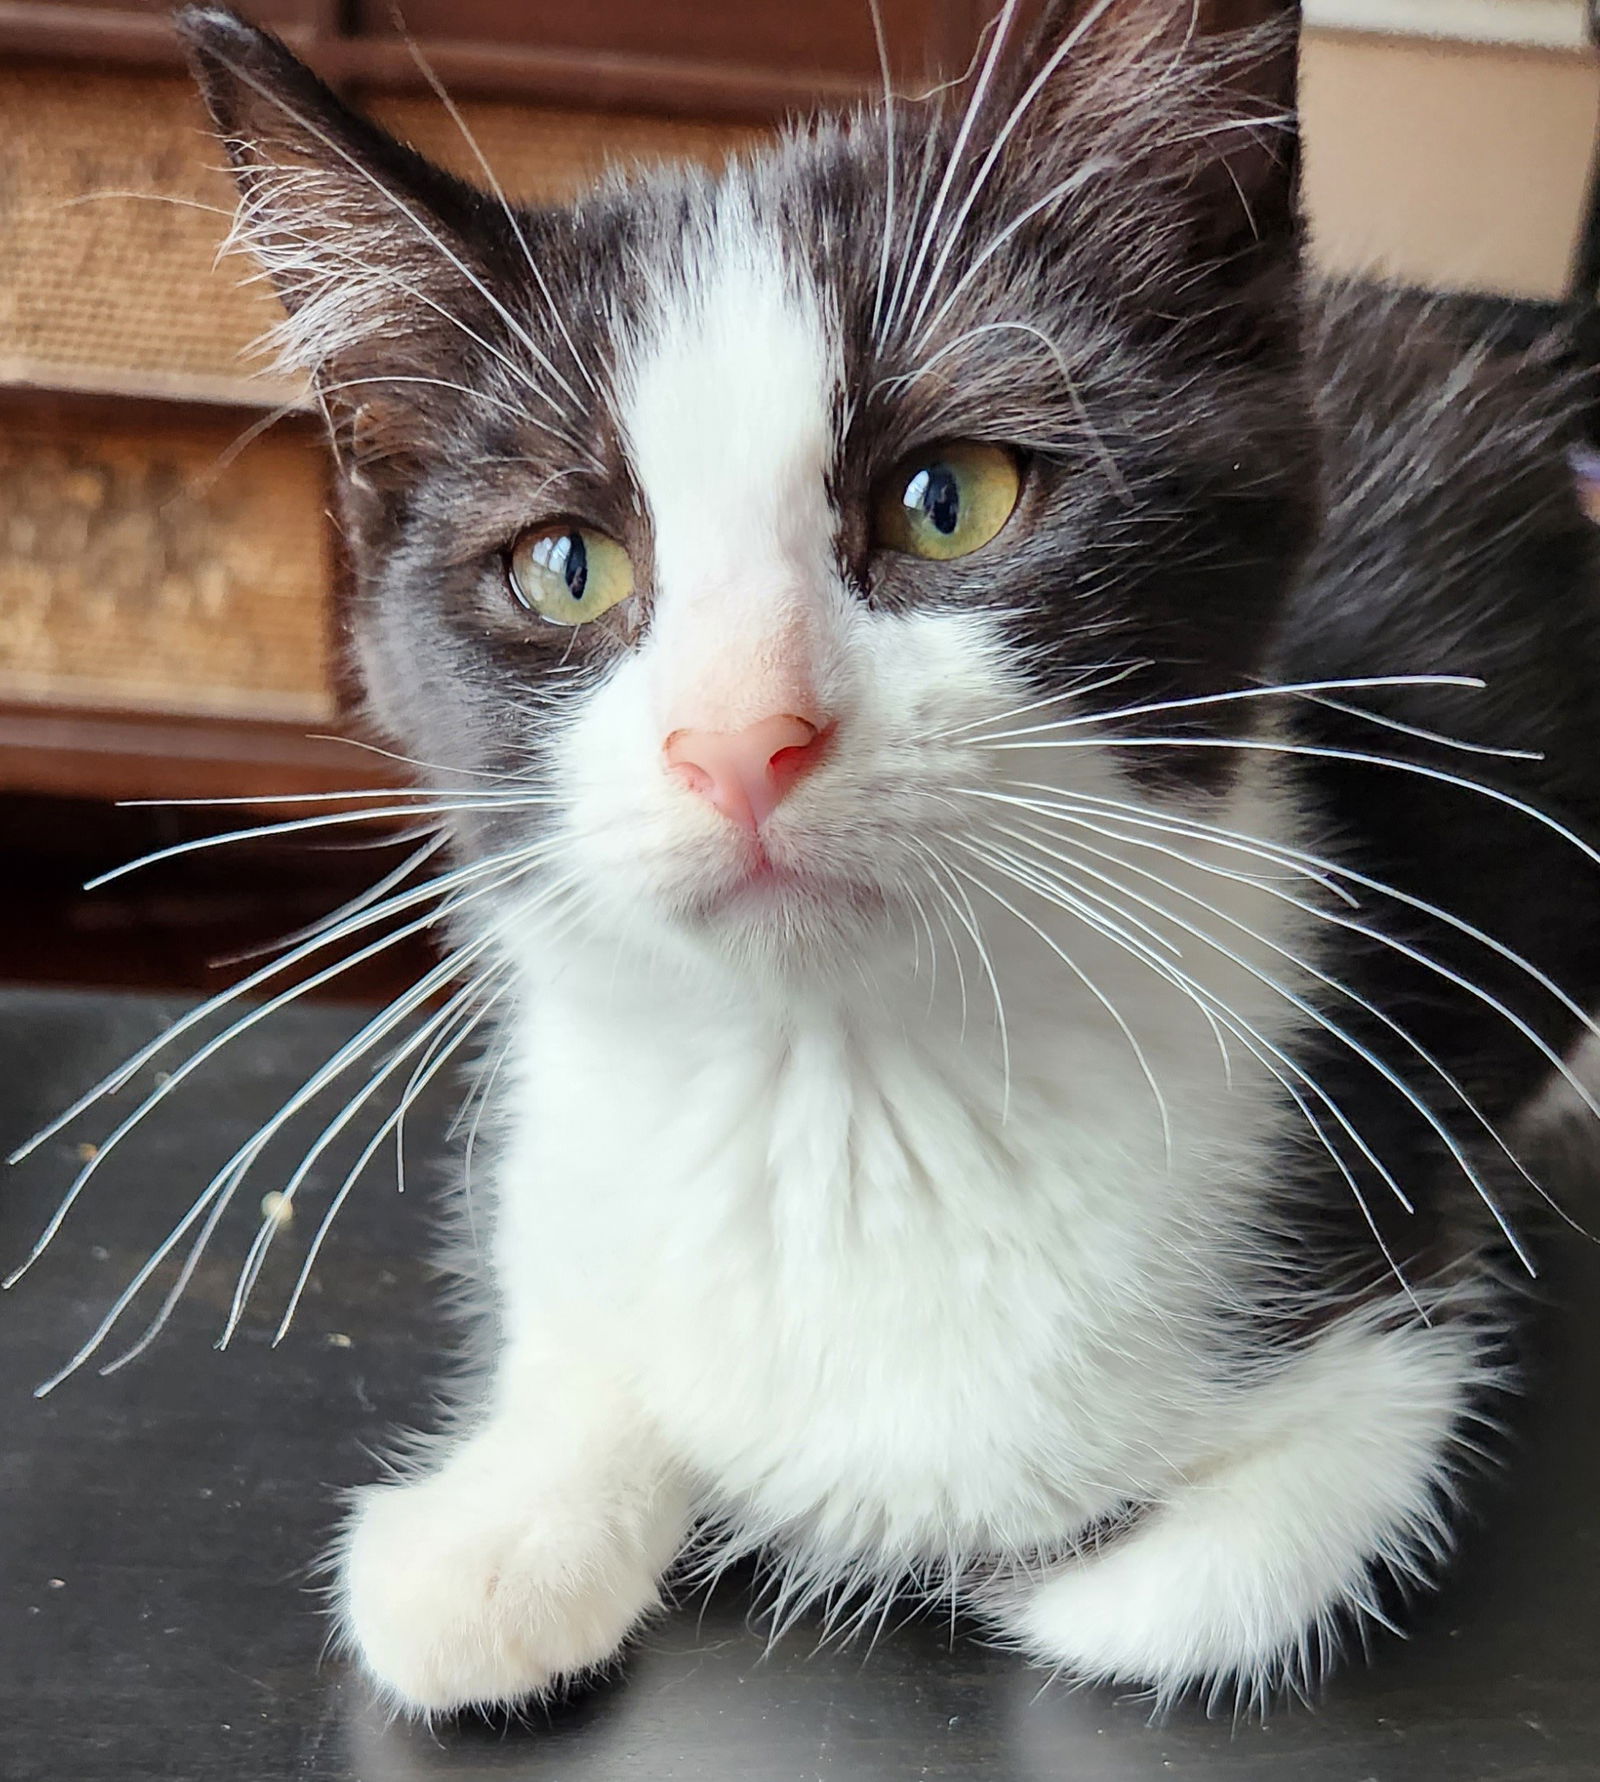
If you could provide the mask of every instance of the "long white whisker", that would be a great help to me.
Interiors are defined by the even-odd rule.
[[[253,1008],[199,1048],[151,1091],[102,1143],[74,1179],[27,1258],[0,1285],[13,1287],[46,1249],[98,1169],[143,1118],[215,1054],[269,1015],[387,948],[440,922],[449,913],[509,882],[521,868],[498,858],[461,873],[458,883],[467,883],[498,871],[503,876],[475,885],[459,903],[431,910]],[[80,1101],[84,1108],[105,1091],[106,1083],[118,1084],[204,1014],[236,998],[248,986],[296,962],[293,954],[270,964],[235,988],[182,1018]],[[364,915],[345,927],[355,929],[389,917],[396,905],[419,901],[426,895],[436,895],[434,886],[425,888]],[[65,1124],[81,1104],[77,1104],[15,1155],[17,1161],[37,1146],[47,1134]],[[328,945],[333,936],[325,936],[310,946]]]
[[[261,1128],[218,1171],[169,1234],[140,1267],[86,1341],[62,1369],[35,1389],[33,1396],[43,1398],[74,1373],[97,1352],[131,1304],[191,1228],[210,1208],[210,1214],[185,1260],[177,1282],[139,1343],[111,1365],[120,1367],[152,1339],[171,1312],[199,1262],[205,1246],[259,1148]],[[430,971],[335,1055],[341,1069],[430,995],[456,963],[453,958]],[[329,1080],[330,1059],[309,1081],[321,1087]],[[308,1099],[309,1082],[286,1105],[296,1109]]]
[[[995,1008],[1003,1074],[1002,1123],[1008,1118],[1011,1092],[1011,1072],[1008,1024],[998,978],[971,903],[954,875],[952,868],[931,849],[924,848],[931,866],[945,877],[933,879],[971,940],[988,983]]]
[[[1536,1273],[1531,1258],[1458,1138],[1413,1086],[1367,1045],[1306,998],[1209,933],[1116,880],[1074,860],[1074,869],[1102,879],[1121,897],[1129,897],[1175,925],[1250,975],[1344,1045],[1394,1089],[1419,1115],[1440,1140],[1497,1223],[1514,1253],[1531,1276]],[[1361,997],[1242,922],[1197,896],[1142,868],[1102,855],[1190,901],[1283,956],[1299,969],[1395,1029],[1461,1098],[1468,1111],[1477,1111],[1457,1082],[1410,1036]],[[1498,1138],[1491,1122],[1479,1115],[1490,1134]],[[1101,853],[1080,843],[1083,852]]]
[[[486,1077],[474,1086],[472,1117],[463,1152],[462,1185],[462,1202],[474,1248],[478,1249],[478,1233],[475,1215],[473,1169],[481,1123],[501,1074],[514,1048],[515,1032],[513,1025],[508,1023],[506,1032]]]
[[[1323,1086],[1303,1067],[1260,1033],[1256,1027],[1204,985],[1142,941],[1111,929],[1091,909],[1073,904],[1072,912],[1183,992],[1210,1022],[1222,1024],[1281,1083],[1303,1110],[1304,1105],[1289,1079],[1297,1079],[1327,1110],[1404,1210],[1412,1211],[1410,1201],[1387,1166]],[[1409,1295],[1410,1289],[1383,1242],[1363,1196],[1357,1188],[1357,1200],[1398,1280]],[[1313,1130],[1347,1181],[1351,1180],[1349,1168],[1320,1125],[1312,1120]],[[1103,903],[1103,899],[1085,890],[1083,894]]]
[[[1034,217],[1058,203],[1091,179],[1110,170],[1110,163],[1094,159],[1076,170],[1070,178],[1061,182],[1025,208],[994,236],[982,252],[970,258],[960,277],[917,335],[914,345],[916,350],[924,348],[945,317],[984,266],[1022,228]]]
[[[985,830],[983,845],[995,867],[1016,883],[1077,916],[1107,937],[1131,944],[1137,935],[1139,948],[1159,952],[1176,961],[1183,957],[1178,946],[1148,923],[1131,914],[1124,905],[1065,876],[993,840],[992,825]],[[1223,1038],[1208,1008],[1202,1003],[1196,1005],[1210,1027],[1226,1077],[1231,1083],[1229,1055]]]
[[[1525,1181],[1576,1231],[1584,1229],[1555,1203],[1452,1073],[1395,1019],[1344,984],[1333,979],[1211,903],[1138,866],[1080,842],[1085,852],[1140,874],[1215,915],[1293,961],[1318,980],[1372,1016],[1404,1042],[1432,1069],[1479,1123]],[[1507,1020],[1534,1047],[1598,1120],[1600,1104],[1560,1054],[1517,1014],[1489,992],[1441,962],[1395,936],[1302,899],[1267,882],[1255,880],[1260,890],[1315,918],[1348,929],[1397,952],[1480,1001]],[[1080,821],[1079,827],[1089,827],[1109,840],[1123,840],[1113,831]]]
[[[1426,1324],[1431,1322],[1385,1238],[1372,1209],[1349,1163],[1330,1139],[1320,1121],[1307,1104],[1302,1093],[1276,1071],[1271,1072],[1279,1080],[1344,1180],[1389,1271],[1399,1284],[1406,1298],[1421,1321]],[[1323,1093],[1313,1087],[1312,1093]]]
[[[913,972],[920,976],[921,938],[926,936],[929,958],[928,1012],[932,1010],[936,1001],[938,989],[938,955],[937,942],[925,903],[915,886],[908,878],[902,877],[898,887],[909,903],[920,925],[920,931],[917,938],[917,957]]]
[[[990,724],[1005,722],[1045,708],[1058,707],[1069,699],[1082,699],[1119,683],[1149,664],[1145,662],[1131,662],[1119,666],[1113,664],[1097,665],[1084,671],[1085,678],[1107,671],[1099,681],[1089,678],[1074,681],[1058,693],[1054,693],[1013,708],[998,715],[990,714],[930,734],[928,741],[941,741],[967,735]]]
[[[311,733],[308,740],[337,743],[424,772],[465,777],[494,784],[505,783],[524,785],[530,784],[530,775],[539,771],[537,765],[531,762],[525,768],[509,772],[496,772],[466,769],[446,763],[427,762],[362,738],[334,733]]]
[[[1221,738],[1116,737],[1111,745],[1119,750],[1127,748],[1208,748],[1252,751],[1345,762],[1391,769],[1474,793],[1521,814],[1563,839],[1596,865],[1600,867],[1600,851],[1547,812],[1498,787],[1405,758],[1259,738]],[[1045,741],[1006,742],[981,746],[1005,749],[1108,747],[1104,737]]]
[[[490,163],[456,103],[446,90],[418,43],[406,32],[405,39],[409,53],[473,154],[515,237],[548,311],[580,375],[597,400],[604,401],[603,393],[578,349],[533,252],[521,223]]]
[[[403,1060],[437,1035],[462,1008],[469,1008],[496,974],[487,979],[475,979],[463,988],[350,1099],[307,1150],[281,1194],[282,1203],[292,1206],[299,1190],[317,1160]],[[457,951],[447,963],[453,968],[448,975],[457,976],[501,939],[508,928],[520,924],[564,895],[576,881],[570,871],[543,885],[535,897],[519,905],[470,947]],[[232,1312],[221,1343],[228,1342],[260,1269],[253,1253],[241,1275]],[[388,1130],[398,1130],[416,1092],[408,1086],[391,1121],[385,1123],[371,1149],[375,1150]],[[264,1221],[256,1239],[262,1257],[277,1228],[276,1220]],[[433,1074],[426,1051],[416,1073],[427,1079]],[[488,1008],[505,991],[504,981],[489,998]],[[280,1115],[265,1133],[268,1140],[286,1115]],[[535,859],[521,869],[522,874],[541,862]],[[368,1152],[353,1176],[359,1176]]]
[[[105,1335],[200,1213],[209,1205],[210,1210],[196,1234],[176,1276],[155,1313],[134,1343],[98,1370],[105,1377],[134,1362],[158,1338],[184,1296],[222,1220],[267,1143],[293,1111],[310,1099],[307,1083],[285,1111],[261,1127],[221,1167],[161,1248],[147,1261],[148,1273],[137,1274],[105,1324]],[[367,1052],[419,1005],[462,961],[454,956],[430,974],[426,989],[415,985],[369,1024],[335,1057],[343,1061],[334,1069],[330,1060],[313,1079],[317,1092]],[[278,1218],[265,1217],[240,1273],[253,1279],[265,1257],[263,1234],[277,1231]],[[220,1347],[226,1345],[242,1306],[238,1286]],[[384,1081],[397,1053],[372,1078],[374,1086]],[[432,1017],[419,1031],[425,1037],[438,1017]],[[48,1383],[53,1387],[65,1375]],[[293,1197],[285,1194],[285,1206]]]
[[[1487,684],[1480,678],[1456,675],[1418,674],[1270,684],[1234,689],[1225,692],[1134,704],[1105,711],[1081,712],[1053,722],[973,738],[974,743],[992,744],[1112,723],[1126,719],[1293,695],[1314,696],[1331,692],[1418,687],[1451,687],[1483,692]],[[1476,745],[1460,744],[1463,748],[1515,758],[1538,758],[1516,750],[1476,750]],[[1357,716],[1386,721],[1357,707],[1342,707]],[[1432,741],[1453,741],[1424,732]]]
[[[397,1147],[403,1146],[403,1124],[407,1113],[418,1095],[478,1029],[508,986],[503,984],[476,1008],[470,999],[465,1004],[466,1019],[458,1021],[455,1033],[435,1041],[430,1053],[420,1060],[397,1106],[365,1146],[331,1198],[304,1259],[271,1343],[276,1348],[288,1334],[324,1243],[351,1191],[391,1133],[396,1136]],[[483,984],[469,986],[473,1000],[482,993]]]
[[[161,204],[176,208],[190,209],[230,220],[235,213],[233,206],[211,204],[198,200],[166,193],[114,188],[106,188],[80,194],[53,202],[47,207],[50,213],[109,200],[135,200]]]
[[[1460,752],[1511,760],[1540,761],[1545,758],[1542,751],[1512,748],[1475,743],[1322,695],[1302,692],[1299,696],[1307,701],[1392,731]]]
[[[1350,1187],[1388,1265],[1408,1297],[1414,1299],[1408,1282],[1391,1254],[1350,1168],[1319,1122],[1311,1115],[1292,1079],[1298,1080],[1328,1111],[1402,1207],[1410,1212],[1410,1203],[1392,1173],[1330,1095],[1303,1067],[1261,1034],[1257,1028],[1189,974],[1143,942],[1108,926],[1092,909],[1073,903],[1072,913],[1144,963],[1193,1002],[1215,1033],[1220,1023],[1282,1085],[1309,1122],[1314,1133]],[[1083,895],[1102,905],[1107,900],[1084,888]],[[1038,882],[1017,880],[1039,893]],[[1226,1069],[1226,1047],[1219,1041]]]
[[[1123,801],[1074,791],[1070,795],[1044,783],[1007,780],[1003,783],[1024,791],[1049,793],[1048,798],[1022,797],[977,787],[961,788],[964,795],[1063,820],[1073,820],[1082,807],[1104,812],[1132,828],[1209,842],[1228,851],[1260,860],[1314,884],[1349,907],[1360,907],[1360,900],[1336,881],[1332,865],[1321,871],[1310,859],[1288,858],[1277,844],[1267,844],[1244,833],[1173,814],[1139,814]],[[1186,852],[1140,836],[1130,835],[1120,838],[1133,845],[1173,857],[1217,875],[1252,884],[1262,883],[1261,874],[1236,872]]]
[[[211,959],[209,963],[213,968],[233,965],[291,948],[322,934],[329,928],[379,902],[406,881],[421,864],[436,855],[449,839],[444,833],[429,836],[422,846],[368,887],[329,914],[267,944]]]
[[[307,1148],[280,1192],[279,1212],[263,1218],[237,1276],[233,1297],[217,1348],[229,1346],[285,1213],[293,1208],[300,1191],[319,1159],[400,1067],[420,1050],[425,1061],[441,1036],[447,1035],[464,1009],[470,1008],[481,986],[470,982],[399,1044],[346,1101]],[[252,1139],[241,1169],[249,1169],[282,1125],[276,1115]],[[459,977],[479,960],[488,943],[484,942],[451,957],[449,978]],[[373,1033],[361,1050],[363,1055],[384,1036],[382,1031]],[[332,1082],[346,1066],[330,1071],[322,1087]]]
[[[1181,947],[1150,924],[1103,898],[1095,898],[1103,907],[1100,919],[1107,927],[1124,936],[1137,931],[1145,943],[1178,960],[1183,956]],[[992,854],[1003,857],[1014,867],[1023,868],[1045,881],[1049,870],[1028,857],[1017,854],[993,838],[998,835],[1021,839],[1004,825],[991,821],[983,831],[983,847]],[[963,845],[972,846],[970,838],[963,838]],[[1066,864],[1064,857],[1052,856]]]
[[[475,1005],[485,985],[476,978],[464,986],[393,1051],[327,1123],[303,1155],[280,1194],[279,1209],[291,1209],[316,1163],[340,1134],[410,1057],[419,1051],[422,1055],[400,1100],[400,1119],[420,1086],[436,1073],[427,1066],[453,1054],[454,1045],[447,1043],[466,1015],[464,1039],[476,1020]],[[225,1326],[217,1342],[218,1349],[228,1347],[254,1289],[272,1241],[280,1228],[281,1212],[263,1219],[240,1270]],[[393,1114],[382,1123],[346,1181],[353,1182],[390,1132],[396,1130],[396,1118]],[[490,943],[487,938],[476,947],[451,958],[452,976],[459,976],[479,959]],[[278,1128],[263,1128],[259,1144],[253,1144],[246,1169]],[[327,1081],[341,1073],[333,1071]]]
[[[233,1199],[265,1147],[290,1117],[411,1014],[465,962],[453,954],[397,999],[316,1072],[275,1116],[245,1141],[214,1176],[170,1234],[137,1271],[92,1336],[67,1367],[36,1390],[35,1396],[45,1396],[94,1354],[188,1230],[206,1213],[176,1278],[157,1311],[135,1343],[99,1370],[103,1376],[119,1370],[141,1355],[162,1332],[191,1281]]]
[[[1079,18],[1037,72],[996,132],[946,233],[945,245],[923,284],[922,298],[909,320],[909,328],[916,328],[925,313],[945,268],[960,239],[962,229],[975,201],[1015,129],[1064,60],[1093,29],[1116,0],[1095,0],[1095,4]],[[953,179],[960,147],[958,142],[957,155],[953,155],[949,179]],[[1003,16],[1008,27],[1012,8],[1008,6]],[[997,46],[1004,38],[1005,26],[997,34]],[[940,218],[936,209],[934,223]]]
[[[445,797],[467,801],[503,799],[511,795],[500,789],[455,788],[383,786],[312,792],[291,792],[203,798],[118,800],[115,807],[121,809],[286,806],[338,801],[411,799],[434,800]]]
[[[286,1124],[440,989],[490,949],[508,927],[549,902],[565,887],[565,880],[542,890],[531,905],[522,905],[470,945],[453,952],[367,1024],[315,1072],[224,1164],[162,1246],[150,1257],[113,1306],[83,1354],[39,1391],[51,1389],[94,1351],[209,1202],[212,1206],[159,1310],[136,1342],[99,1371],[108,1375],[135,1359],[157,1338],[180,1301],[232,1199],[265,1149]],[[443,1011],[437,1011],[378,1068],[305,1153],[280,1198],[290,1207],[318,1158],[349,1121],[404,1061],[434,1036],[459,997]],[[229,1316],[218,1346],[227,1346],[249,1297],[279,1222],[275,1216],[264,1221],[241,1270]],[[538,855],[522,862],[511,878],[522,877],[540,863]],[[472,984],[461,996],[477,995],[482,984]]]
[[[995,22],[993,37],[965,109],[944,173],[922,233],[906,284],[905,297],[895,304],[890,326],[899,328],[903,303],[916,289],[946,202],[960,169],[967,144],[974,130],[1009,37],[1017,6],[1017,0],[1006,0]]]
[[[1127,1043],[1150,1090],[1157,1109],[1169,1168],[1173,1157],[1173,1135],[1169,1108],[1143,1047],[1114,1003],[1055,940],[978,874],[968,873],[960,867],[953,867],[1036,935],[1079,980],[1112,1020]],[[975,844],[961,838],[952,838],[968,852],[982,861],[986,853]],[[988,863],[999,864],[991,855]]]
[[[934,906],[934,912],[949,943],[957,979],[960,1011],[958,1037],[964,1044],[969,1024],[969,996],[960,944],[946,912],[946,905],[949,899],[926,856],[927,849],[919,849],[924,856],[920,862],[930,888],[941,896]]]
[[[9,1156],[7,1161],[14,1165],[64,1128],[103,1096],[119,1091],[141,1069],[182,1034],[271,979],[331,945],[422,902],[442,897],[480,875],[491,863],[479,862],[452,869],[443,875],[352,918],[334,917],[308,940],[200,1004],[166,1028],[88,1090]]]
[[[908,235],[921,219],[932,167],[932,148],[937,138],[929,132],[923,140],[918,179],[908,221]],[[901,256],[896,272],[883,328],[880,332],[877,343],[881,350],[889,320],[899,309],[906,287],[907,276],[910,270],[911,258],[909,252]]]
[[[1426,915],[1484,946],[1544,989],[1592,1036],[1600,1040],[1600,1022],[1544,971],[1491,934],[1438,905],[1346,865],[1315,856],[1285,844],[1258,842],[1254,850],[1264,859],[1284,864],[1335,891],[1349,907],[1359,907],[1359,902],[1320,875],[1336,876]],[[1235,844],[1244,841],[1236,832],[1218,829],[1200,819],[1174,816],[1163,822],[1134,815],[1119,801],[1074,792],[1069,799],[1104,808],[1118,823],[1185,831],[1205,838],[1222,837]],[[1042,812],[1063,810],[1063,805],[1019,800]],[[1402,945],[1379,930],[1359,929],[1387,945]],[[1585,1090],[1578,1089],[1587,1106],[1600,1118],[1600,1107],[1596,1107]],[[1308,907],[1322,919],[1335,920],[1335,915],[1314,905]],[[1543,1049],[1544,1042],[1530,1032],[1530,1042]],[[1516,1017],[1497,1009],[1516,1025]],[[1480,992],[1464,981],[1461,987]],[[1554,1066],[1565,1071],[1564,1060]],[[1041,788],[1056,794],[1056,788]],[[1545,1049],[1547,1059],[1555,1056]]]
[[[101,873],[84,884],[84,891],[93,891],[153,864],[241,841],[291,834],[355,823],[452,814],[464,810],[514,811],[535,808],[555,801],[548,797],[531,794],[517,797],[508,795],[502,801],[477,801],[469,805],[443,801],[432,804],[392,806],[320,814],[201,837],[166,846]],[[396,836],[397,845],[409,837]]]
[[[880,340],[882,315],[888,277],[895,212],[896,180],[896,113],[890,62],[881,9],[881,0],[869,0],[869,8],[883,86],[885,131],[887,140],[884,203],[884,221],[871,321],[871,337],[875,343]]]

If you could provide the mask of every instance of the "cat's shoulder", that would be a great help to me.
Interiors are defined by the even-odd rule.
[[[1334,498],[1350,493],[1340,480],[1372,469],[1375,459],[1387,458],[1390,475],[1417,484],[1487,474],[1503,489],[1506,476],[1567,477],[1567,456],[1582,443],[1597,390],[1578,319],[1552,305],[1518,304],[1491,298],[1427,293],[1375,282],[1325,279],[1311,284],[1306,301],[1306,352],[1325,465]]]
[[[1306,341],[1323,481],[1322,521],[1279,629],[1278,664],[1289,678],[1426,672],[1482,678],[1487,692],[1438,687],[1393,693],[1392,714],[1454,735],[1479,734],[1576,763],[1589,756],[1590,712],[1600,707],[1600,532],[1580,502],[1580,465],[1598,410],[1582,320],[1482,300],[1424,295],[1375,285],[1328,283],[1309,292]],[[1600,807],[1600,786],[1585,768],[1580,798],[1587,808]]]

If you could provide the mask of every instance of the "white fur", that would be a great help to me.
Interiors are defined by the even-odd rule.
[[[1239,1045],[1227,1051],[1183,994],[1083,923],[1010,886],[1016,916],[970,882],[937,883],[931,855],[976,872],[951,838],[983,827],[970,790],[1009,772],[958,730],[1025,701],[991,621],[973,615],[874,613],[839,583],[824,492],[840,357],[823,302],[754,228],[734,186],[635,341],[622,419],[657,541],[652,630],[571,720],[556,750],[572,799],[565,864],[580,888],[558,934],[531,914],[514,947],[527,994],[501,1096],[508,1120],[491,1257],[505,1339],[488,1404],[409,1481],[373,1488],[353,1522],[344,1574],[346,1622],[373,1675],[413,1711],[523,1696],[609,1657],[649,1608],[693,1515],[709,1516],[730,1548],[770,1541],[789,1558],[792,1597],[923,1574],[967,1590],[1028,1650],[1049,1663],[1173,1689],[1210,1676],[1270,1677],[1338,1607],[1363,1601],[1375,1565],[1415,1566],[1436,1537],[1449,1447],[1481,1367],[1463,1325],[1434,1331],[1371,1308],[1285,1359],[1241,1348],[1218,1315],[1245,1298],[1276,1209],[1262,1163],[1287,1118],[1269,1071]],[[661,768],[662,735],[686,713],[739,716],[733,659],[753,676],[802,675],[838,730],[834,753],[777,811],[766,839],[773,860],[822,875],[815,889],[743,890],[739,837]],[[1252,970],[1296,982],[1282,954],[1211,916],[1203,924],[1239,961],[1145,914],[1195,977],[1277,1046],[1291,1046],[1298,1017]],[[1166,858],[1159,868],[1293,954],[1307,950],[1306,922],[1265,889]],[[1158,1506],[1127,1540],[1023,1587],[1015,1579],[1129,1501]],[[1213,820],[1266,838],[1293,839],[1267,771],[1250,767]],[[1026,757],[1031,778],[1134,797],[1099,750]],[[960,920],[965,897],[988,963]]]
[[[1439,1464],[1473,1414],[1472,1395],[1495,1382],[1466,1326],[1447,1322],[1435,1329],[1372,1329],[1356,1317],[1339,1325],[1251,1399],[1221,1454],[1168,1483],[1150,1519],[1105,1553],[1067,1565],[1007,1605],[1000,1617],[1026,1651],[1079,1677],[1146,1684],[1168,1697],[1200,1678],[1234,1683],[1256,1697],[1281,1674],[1312,1680],[1340,1636],[1331,1611],[1350,1608],[1382,1621],[1373,1590],[1375,1562],[1400,1575],[1412,1575],[1447,1551],[1454,1479]]]
[[[658,324],[633,348],[633,379],[622,400],[630,455],[648,500],[654,535],[653,711],[662,737],[682,726],[727,729],[812,703],[827,690],[813,685],[826,665],[818,659],[837,594],[829,561],[834,528],[822,481],[833,447],[831,408],[843,373],[816,294],[799,286],[755,231],[731,187],[719,232],[701,246],[691,241],[689,266],[672,268],[673,288],[656,290]]]
[[[631,1407],[615,1403],[615,1389],[585,1372],[569,1352],[556,1357],[507,1359],[496,1414],[428,1479],[370,1490],[340,1560],[346,1608],[369,1666],[406,1704],[430,1708],[511,1700],[604,1663],[631,1630],[659,1601],[658,1580],[683,1539],[687,1524],[687,1496],[666,1455],[647,1452]],[[525,1404],[515,1394],[525,1377],[539,1382],[537,1396]]]

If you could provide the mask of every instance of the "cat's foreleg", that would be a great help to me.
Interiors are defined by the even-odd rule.
[[[1458,1320],[1380,1328],[1369,1319],[1336,1325],[1244,1401],[1223,1454],[1191,1472],[1117,1539],[1003,1598],[996,1613],[1003,1630],[1036,1659],[1077,1678],[1143,1685],[1168,1700],[1192,1686],[1234,1686],[1248,1699],[1320,1666],[1327,1637],[1344,1611],[1372,1610],[1376,1583],[1384,1571],[1424,1577],[1449,1543],[1448,1522],[1456,1475],[1484,1389],[1496,1382],[1483,1325]]]
[[[406,1712],[423,1713],[510,1702],[544,1693],[612,1658],[629,1634],[658,1603],[660,1579],[682,1543],[689,1515],[687,1489],[625,1392],[578,1356],[561,1354],[554,1345],[522,1343],[502,1359],[487,1409],[468,1434],[439,1442],[426,1469],[360,1493],[343,1538],[338,1567],[338,1604],[343,1633],[376,1683]]]

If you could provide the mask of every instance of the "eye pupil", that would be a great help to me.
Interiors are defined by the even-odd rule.
[[[920,511],[940,534],[947,537],[955,535],[961,516],[961,497],[959,480],[948,465],[939,463],[918,471],[906,488],[904,499],[906,506]]]
[[[634,590],[633,566],[624,547],[613,538],[591,527],[568,521],[528,530],[513,544],[506,567],[513,595],[522,605],[555,625],[581,625],[628,599]]]
[[[574,531],[561,535],[552,542],[550,566],[563,581],[571,598],[576,601],[583,599],[588,579],[588,552],[581,533]]]
[[[985,441],[953,440],[908,454],[873,494],[873,545],[931,561],[951,561],[972,555],[998,535],[1018,506],[1022,486],[1020,454],[1013,449]]]

